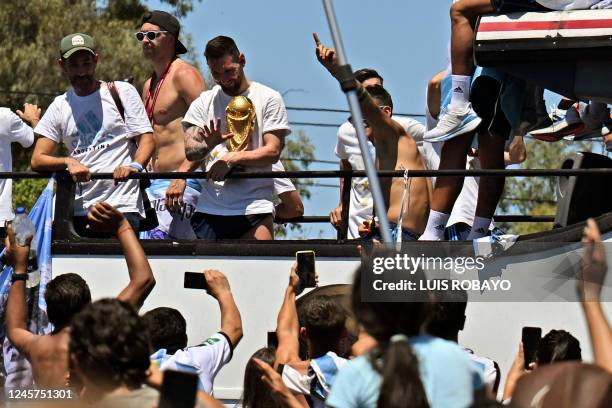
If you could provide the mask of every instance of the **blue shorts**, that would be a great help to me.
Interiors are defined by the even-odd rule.
[[[418,241],[420,235],[414,231],[406,228],[402,228],[402,242],[411,241]],[[395,242],[397,241],[397,223],[390,223],[390,229],[392,241]],[[382,237],[379,230],[377,230],[372,234],[370,239],[374,239],[382,242]]]

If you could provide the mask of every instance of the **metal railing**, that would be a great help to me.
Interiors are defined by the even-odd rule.
[[[498,170],[481,169],[477,170],[418,170],[410,171],[410,177],[542,177],[546,176],[567,177],[575,176],[612,177],[612,168],[592,168],[590,169],[532,169]],[[227,179],[268,178],[342,178],[347,188],[343,188],[341,200],[343,210],[341,216],[344,227],[339,229],[337,239],[342,240],[346,239],[348,230],[348,213],[350,197],[350,188],[353,177],[366,177],[365,171],[295,171],[275,172],[271,171],[253,172],[243,172],[235,171],[227,175]],[[55,173],[57,183],[54,226],[54,239],[61,240],[79,239],[79,237],[74,231],[72,220],[74,212],[74,205],[75,183],[66,171]],[[189,172],[183,173],[169,172],[159,173],[137,173],[130,175],[130,179],[207,179],[207,172]],[[498,222],[553,222],[555,217],[551,215],[497,215],[493,218]],[[14,172],[0,172],[0,179],[38,179],[51,177],[54,173]],[[274,220],[280,223],[329,223],[329,216],[305,216],[287,220]],[[384,178],[403,177],[404,171],[381,170],[377,172],[378,176]],[[91,180],[109,180],[113,178],[112,173],[91,173]]]

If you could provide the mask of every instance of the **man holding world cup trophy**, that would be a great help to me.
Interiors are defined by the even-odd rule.
[[[185,131],[185,153],[188,160],[200,162],[207,172],[208,178],[203,184],[196,211],[192,218],[193,230],[199,239],[247,239],[268,240],[273,239],[273,214],[274,208],[272,200],[274,185],[273,179],[225,179],[236,166],[248,171],[272,171],[272,165],[278,161],[284,144],[284,139],[290,132],[286,108],[279,93],[257,82],[248,80],[244,72],[246,57],[240,51],[231,37],[218,36],[207,43],[204,53],[212,76],[217,85],[210,90],[204,92],[191,105],[183,120]]]

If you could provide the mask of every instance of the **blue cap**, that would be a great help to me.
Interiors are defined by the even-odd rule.
[[[23,207],[18,207],[16,210],[16,214],[25,214],[25,208]]]

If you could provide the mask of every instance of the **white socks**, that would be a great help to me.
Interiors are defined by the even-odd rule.
[[[418,240],[431,241],[437,241],[444,240],[444,233],[447,221],[451,215],[433,210],[430,211],[427,224],[426,229],[422,236]]]
[[[463,111],[469,102],[470,94],[471,76],[459,75],[452,75],[452,85],[450,109],[453,109]]]
[[[475,216],[472,228],[470,234],[467,238],[467,240],[472,240],[481,238],[487,235],[489,230],[489,227],[491,223],[491,218],[486,218]]]

